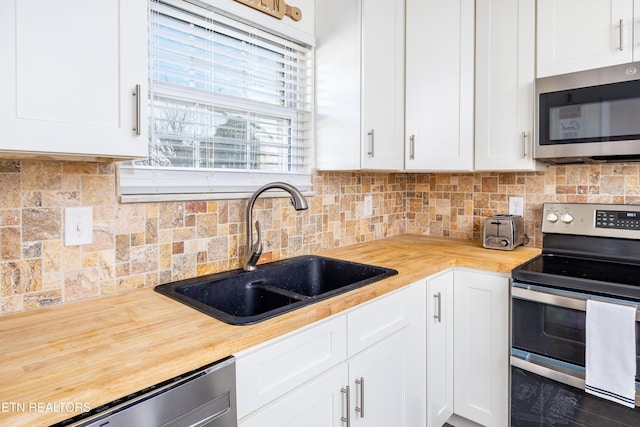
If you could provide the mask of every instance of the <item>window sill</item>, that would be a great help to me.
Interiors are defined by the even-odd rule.
[[[132,203],[163,202],[201,201],[217,200],[249,199],[254,192],[243,192],[241,193],[202,193],[180,194],[152,194],[120,195],[119,200],[121,204]],[[259,196],[262,198],[277,198],[290,197],[286,191],[278,191],[270,190]],[[311,197],[317,194],[313,191],[301,191],[305,197]]]

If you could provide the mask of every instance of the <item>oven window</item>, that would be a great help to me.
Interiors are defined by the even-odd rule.
[[[512,344],[513,348],[547,357],[579,366],[585,367],[585,351],[586,317],[585,312],[518,298],[512,298]],[[636,379],[640,382],[640,322],[636,322],[636,336],[637,362]]]
[[[569,309],[528,300],[513,298],[512,303],[512,344],[515,348],[577,365],[584,366],[585,312]]]
[[[551,305],[544,305],[544,317],[543,326],[545,335],[581,343],[585,343],[585,327],[586,317],[583,312],[559,307]]]

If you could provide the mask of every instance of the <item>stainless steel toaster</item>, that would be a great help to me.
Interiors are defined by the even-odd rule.
[[[523,244],[525,239],[523,217],[519,215],[497,215],[497,216],[486,217],[484,227],[483,246],[490,249],[511,250]]]

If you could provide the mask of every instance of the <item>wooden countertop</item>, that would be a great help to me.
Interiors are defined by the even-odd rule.
[[[144,289],[27,312],[0,316],[0,343],[2,354],[0,365],[0,426],[46,425],[66,419],[82,411],[84,407],[95,408],[103,404],[209,363],[417,281],[452,266],[459,266],[508,273],[513,267],[541,253],[538,248],[520,247],[513,251],[485,250],[479,242],[437,238],[415,235],[403,235],[326,251],[322,255],[397,269],[398,275],[254,325],[231,326],[148,289]]]

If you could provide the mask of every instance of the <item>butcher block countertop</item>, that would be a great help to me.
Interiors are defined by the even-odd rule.
[[[0,425],[33,426],[48,425],[210,363],[407,285],[453,266],[459,266],[506,273],[519,264],[539,254],[538,248],[521,247],[509,252],[482,248],[481,242],[412,235],[402,235],[325,251],[321,255],[397,269],[398,275],[253,325],[245,326],[228,325],[147,288],[28,312],[0,316]]]

